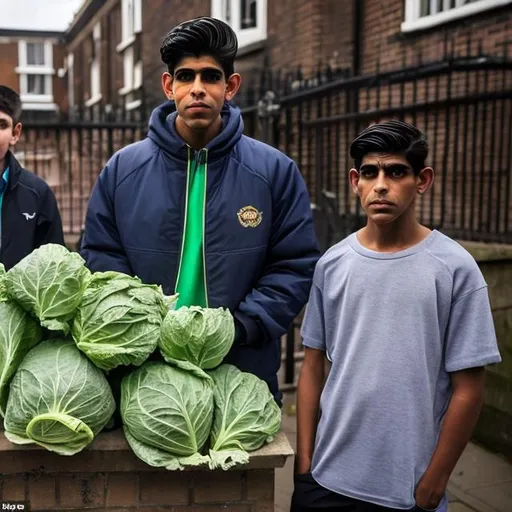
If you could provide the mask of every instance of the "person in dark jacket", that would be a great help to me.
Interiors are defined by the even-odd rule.
[[[276,149],[243,135],[243,123],[239,109],[229,104],[240,87],[241,77],[233,71],[238,42],[232,29],[220,20],[204,17],[181,23],[167,35],[160,50],[162,59],[169,69],[162,76],[163,90],[169,101],[154,110],[150,119],[148,137],[117,152],[102,171],[94,187],[88,208],[81,253],[92,271],[113,270],[140,277],[145,283],[161,284],[166,294],[179,293],[178,306],[228,307],[234,315],[236,327],[235,343],[224,361],[255,374],[267,382],[274,395],[279,398],[277,375],[280,364],[280,338],[306,303],[315,265],[319,256],[307,189],[295,163]]]
[[[47,243],[54,243],[64,245],[62,222],[54,194],[44,180],[23,168],[10,151],[21,137],[22,127],[20,120],[22,109],[19,95],[7,86],[0,85],[0,262],[8,270],[35,249]]]

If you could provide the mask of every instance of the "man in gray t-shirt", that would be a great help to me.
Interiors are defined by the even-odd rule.
[[[418,223],[415,211],[415,198],[428,190],[433,180],[433,170],[425,165],[428,149],[424,135],[413,126],[396,120],[367,127],[350,146],[356,166],[350,172],[350,182],[367,215],[367,225],[327,251],[317,265],[302,330],[305,356],[298,387],[298,421],[295,487],[292,503],[292,512],[319,510],[369,511],[400,510],[447,510],[445,492],[449,477],[475,426],[482,403],[485,365],[500,362],[486,284],[476,262],[460,245],[437,231],[432,231]],[[332,362],[330,372],[324,380],[325,356]]]

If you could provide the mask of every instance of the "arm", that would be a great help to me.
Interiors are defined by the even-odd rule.
[[[323,387],[324,377],[324,363],[325,359],[323,351],[307,347],[305,347],[304,361],[303,362],[298,382],[297,397],[297,452],[295,462],[295,469],[298,474],[306,473],[310,471],[316,433],[320,409],[320,398]]]
[[[42,215],[38,218],[38,222],[35,235],[34,248],[37,248],[45,244],[52,243],[65,246],[64,240],[62,223],[60,214],[54,193],[48,185],[41,208]]]
[[[130,275],[134,275],[121,242],[116,223],[113,198],[114,194],[114,186],[112,174],[107,166],[99,176],[91,195],[86,216],[84,234],[80,252],[88,267],[92,271],[118,271]]]
[[[310,201],[305,184],[295,164],[290,162],[288,169],[278,169],[272,191],[274,199],[274,207],[272,225],[272,236],[266,263],[262,275],[254,288],[245,298],[234,313],[237,326],[237,342],[246,344],[279,339],[287,330],[293,320],[303,308],[309,294],[314,268],[319,256],[310,205]]]
[[[416,488],[416,502],[421,508],[434,509],[439,503],[445,493],[449,478],[466,445],[470,439],[477,422],[483,402],[484,380],[484,367],[477,367],[451,373],[451,378],[453,393],[446,412],[437,445],[428,467]]]

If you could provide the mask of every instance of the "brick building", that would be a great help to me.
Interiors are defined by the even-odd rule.
[[[58,67],[65,54],[65,48],[63,44],[63,33],[51,31],[36,31],[9,29],[0,29],[0,83],[6,85],[19,92],[22,100],[25,117],[44,119],[52,118],[57,112],[67,110],[66,89],[58,75]]]

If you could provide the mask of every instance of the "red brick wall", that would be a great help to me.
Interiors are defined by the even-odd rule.
[[[18,65],[18,42],[10,42],[8,43],[0,43],[0,83],[9,87],[19,92],[20,89],[19,76],[15,71],[15,69]]]
[[[512,9],[498,9],[481,13],[476,16],[465,18],[449,24],[436,26],[427,31],[422,31],[405,34],[401,33],[401,24],[404,20],[404,0],[391,0],[387,2],[376,2],[365,0],[363,14],[363,49],[362,53],[363,67],[363,73],[373,73],[379,60],[381,70],[395,69],[400,68],[404,54],[409,58],[415,53],[421,52],[424,60],[435,60],[441,57],[446,33],[451,47],[453,40],[455,53],[465,53],[468,36],[474,41],[473,48],[477,48],[480,41],[484,52],[491,53],[501,52],[505,41],[512,41]]]
[[[175,26],[182,22],[198,16],[210,15],[210,0],[189,0],[185,2],[170,2],[166,0],[154,0],[151,5],[144,3],[143,8],[142,55],[144,74],[143,80],[145,92],[148,98],[148,104],[154,105],[164,101],[165,97],[161,88],[161,74],[167,70],[161,60],[159,51],[166,34]]]
[[[198,512],[274,512],[274,469],[265,470],[235,471],[226,472],[190,471],[181,473],[155,470],[132,472],[115,471],[111,472],[56,473],[34,472],[0,476],[0,494],[2,503],[29,502],[32,511],[57,510],[80,510],[127,511],[144,510],[148,511],[167,510],[181,511],[190,510]]]
[[[58,106],[60,111],[66,111],[68,107],[67,82],[67,78],[60,78],[57,73],[58,69],[64,67],[64,59],[66,54],[65,47],[61,44],[53,44],[53,66],[55,70],[55,74],[53,77],[53,91],[54,101]]]
[[[101,27],[100,60],[100,84],[103,103],[119,104],[121,100],[117,91],[123,87],[124,80],[123,71],[123,55],[115,50],[122,39],[121,14],[121,5],[119,1],[114,3],[110,2],[90,20],[86,27],[72,40],[68,41],[67,52],[74,54],[74,83],[75,103],[81,105],[91,97],[90,69],[92,54],[92,37],[94,26],[99,22]]]

